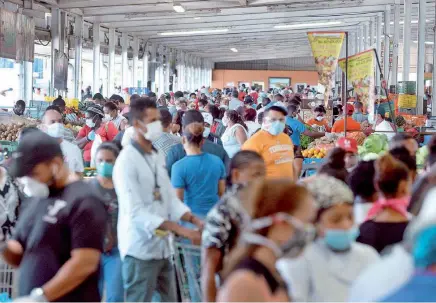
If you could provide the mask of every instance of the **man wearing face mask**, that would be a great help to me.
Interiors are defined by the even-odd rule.
[[[256,152],[261,155],[265,162],[267,174],[266,175],[267,178],[288,178],[294,181],[294,169],[293,165],[294,159],[294,146],[289,136],[284,133],[287,111],[285,107],[273,105],[266,110],[261,130],[256,133],[244,143],[241,150],[251,150]]]
[[[118,158],[113,171],[113,179],[119,202],[118,234],[123,236],[118,237],[118,245],[123,265],[122,272],[124,283],[124,288],[127,302],[150,302],[155,291],[159,292],[163,302],[176,302],[176,285],[171,255],[169,231],[193,241],[199,241],[200,233],[196,230],[187,229],[178,224],[180,220],[192,223],[201,229],[203,223],[190,212],[189,208],[178,199],[169,179],[163,158],[153,147],[152,142],[162,135],[162,128],[159,112],[154,101],[147,98],[140,98],[132,101],[130,111],[134,133],[132,139],[132,143],[124,147]]]
[[[216,135],[215,134],[211,132],[211,127],[213,124],[214,119],[213,118],[212,114],[205,112],[203,112],[202,115],[204,119],[204,125],[205,129],[203,134],[204,138],[212,142],[221,146],[223,146],[222,140]]]
[[[93,105],[88,107],[86,111],[86,124],[79,132],[76,139],[76,142],[79,148],[83,149],[83,157],[85,162],[85,166],[89,167],[91,160],[91,149],[94,141],[97,135],[100,136],[102,142],[109,141],[113,141],[117,134],[118,134],[118,130],[114,123],[108,122],[103,123],[104,113],[102,107],[97,105]]]
[[[42,121],[43,123],[43,130],[50,136],[59,140],[60,146],[62,150],[64,157],[64,161],[67,165],[70,171],[81,175],[84,171],[84,166],[81,152],[78,146],[63,139],[64,131],[65,128],[63,124],[62,117],[57,108],[53,106],[47,108]]]
[[[15,153],[9,170],[12,176],[21,178],[20,180],[34,199],[20,215],[13,238],[7,242],[2,254],[5,262],[20,269],[19,296],[29,296],[21,299],[22,302],[48,302],[52,301],[71,302],[100,302],[100,297],[98,289],[99,265],[106,225],[106,211],[101,200],[94,194],[90,185],[71,177],[70,172],[64,162],[61,148],[57,140],[38,130],[32,130],[24,134]]]
[[[171,147],[177,144],[181,143],[181,138],[171,134],[172,124],[172,118],[171,114],[167,109],[159,108],[160,115],[160,119],[162,124],[162,128],[163,132],[160,137],[153,141],[153,147],[159,151],[160,151],[166,156]]]
[[[301,145],[301,135],[305,135],[314,138],[319,138],[324,136],[326,134],[323,132],[314,132],[307,129],[305,124],[300,121],[298,115],[300,111],[298,106],[292,104],[288,106],[288,116],[286,120],[286,124],[289,129],[290,136],[294,145],[294,153],[295,159],[294,164],[295,172],[295,176],[297,180],[301,173],[304,158],[302,154]]]

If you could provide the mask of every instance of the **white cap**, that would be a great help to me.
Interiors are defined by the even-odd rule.
[[[202,113],[204,120],[204,122],[209,124],[210,125],[214,124],[213,123],[213,117],[210,113],[204,112]]]

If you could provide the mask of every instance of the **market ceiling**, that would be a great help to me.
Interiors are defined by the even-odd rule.
[[[115,28],[119,32],[126,32],[143,40],[186,51],[215,62],[311,56],[311,52],[308,42],[306,32],[310,30],[344,30],[355,33],[359,26],[370,21],[375,21],[375,17],[384,11],[387,4],[395,4],[396,0],[332,0],[326,1],[310,0],[110,0],[46,0],[40,1],[44,5],[55,6],[84,16],[86,21],[99,23],[106,28]],[[435,15],[434,10],[435,0],[428,1],[427,18],[427,41],[433,41],[432,37]],[[412,41],[417,40],[417,30],[418,10],[417,1],[413,4],[412,27]],[[403,16],[403,0],[397,1],[401,3],[401,16]],[[22,2],[22,0],[9,0],[13,2]],[[391,22],[395,18],[392,10]]]

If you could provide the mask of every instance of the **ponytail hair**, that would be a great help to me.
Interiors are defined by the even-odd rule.
[[[340,180],[346,183],[348,178],[349,173],[345,167],[345,158],[346,152],[343,148],[336,147],[330,151],[326,162],[319,168],[318,173],[321,174],[325,174]]]
[[[409,170],[405,164],[394,158],[391,154],[388,153],[377,159],[375,166],[376,170],[375,179],[375,183],[382,194],[386,197],[394,197],[398,191],[398,187],[401,181],[408,180],[409,176]]]
[[[248,131],[248,128],[244,122],[242,118],[237,111],[233,110],[228,110],[227,109],[226,114],[230,121],[236,124],[240,124],[241,125]]]
[[[191,123],[186,126],[185,127],[183,133],[183,137],[185,137],[188,143],[199,146],[203,140],[204,124],[199,122],[193,122],[195,123]]]

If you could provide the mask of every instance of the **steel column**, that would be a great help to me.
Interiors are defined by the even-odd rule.
[[[100,67],[101,63],[100,44],[100,24],[98,23],[94,23],[93,26],[93,81],[92,90],[94,94],[98,92],[99,92],[100,84]]]
[[[75,40],[75,45],[74,78],[74,97],[80,100],[81,96],[81,89],[82,85],[81,81],[82,61],[82,54],[83,32],[83,16],[75,16],[75,26],[74,30]]]
[[[384,12],[384,66],[384,71],[383,69],[384,78],[387,82],[389,78],[390,79],[389,71],[389,67],[390,63],[389,60],[390,40],[390,7],[388,4]]]
[[[417,114],[423,114],[423,105],[425,89],[424,84],[424,77],[425,55],[425,37],[426,31],[425,33],[426,19],[426,0],[419,0],[419,12],[418,29],[419,27],[418,34],[418,51],[417,74],[417,94],[418,98],[417,107]]]
[[[24,62],[22,62],[24,74],[23,72],[24,92],[24,99],[27,103],[28,102],[33,99],[33,62],[23,61]]]
[[[132,86],[134,87],[138,87],[138,76],[139,60],[138,56],[139,52],[139,41],[137,37],[134,37],[133,40],[133,57],[132,76]]]
[[[390,84],[393,85],[397,86],[398,80],[399,64],[398,60],[399,52],[400,27],[400,5],[399,0],[396,0],[394,6],[394,23],[393,44],[393,49],[392,68],[392,72]]]
[[[364,26],[362,23],[359,27],[359,44],[360,52],[361,52],[365,51],[364,34]]]
[[[109,56],[108,69],[108,82],[107,84],[109,96],[113,93],[115,85],[115,47],[117,39],[115,32],[115,28],[110,28],[109,31],[109,47],[108,52]]]
[[[376,49],[378,57],[381,58],[381,53],[382,45],[381,47],[382,31],[382,13],[379,13],[377,17],[376,28]],[[378,90],[378,93],[380,93],[380,71],[377,67],[376,70],[376,86]]]
[[[52,8],[51,11],[51,28],[50,26],[51,34],[51,77],[50,81],[49,92],[50,96],[55,96],[54,82],[55,60],[55,50],[59,50],[60,34],[60,10],[57,8]]]
[[[370,46],[369,39],[369,22],[366,22],[364,25],[364,50],[368,50]]]
[[[129,84],[128,77],[128,68],[129,70],[128,61],[128,37],[127,33],[122,33],[121,42],[122,52],[121,57],[122,55],[122,62],[121,73],[122,71],[121,79],[121,83],[122,89],[127,88]]]
[[[144,49],[143,64],[143,72],[142,79],[143,87],[148,87],[149,73],[149,49],[148,45],[144,45]]]
[[[412,4],[412,0],[404,0],[404,12],[405,18],[404,16],[403,39],[403,78],[402,76],[403,81],[409,81],[410,73],[410,60],[411,38],[411,26]]]
[[[436,64],[436,15],[435,18],[435,23],[433,29],[433,37],[434,35],[433,43],[434,41],[433,50],[433,64],[432,83],[432,112],[432,116],[436,116],[436,68],[435,70]]]

